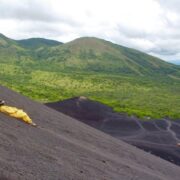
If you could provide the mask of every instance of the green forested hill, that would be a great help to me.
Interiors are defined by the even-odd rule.
[[[137,115],[141,117],[146,116],[156,117],[158,118],[168,116],[174,118],[180,118],[179,110],[180,104],[180,67],[163,61],[159,59],[136,50],[117,45],[107,41],[90,37],[80,38],[68,43],[63,44],[56,41],[38,38],[16,41],[8,38],[0,33],[0,83],[16,90],[34,99],[44,102],[61,100],[75,96],[83,95],[109,105],[117,111],[124,112]]]
[[[78,70],[78,71],[106,73],[111,74],[122,74],[146,76],[149,75],[151,76],[155,74],[175,74],[178,70],[176,66],[163,61],[159,59],[136,50],[117,45],[107,41],[95,38],[86,37],[84,38],[80,38],[73,41],[65,44],[62,46],[58,46],[50,48],[46,52],[43,48],[37,52],[37,56],[43,60],[51,60],[53,56],[53,61],[59,63],[60,65],[70,69],[74,71]]]
[[[29,38],[31,39],[19,40],[15,42],[19,43],[17,44],[23,47],[23,48],[38,49],[36,48],[48,47],[55,46],[63,44],[59,42],[58,41],[45,39],[41,38]]]

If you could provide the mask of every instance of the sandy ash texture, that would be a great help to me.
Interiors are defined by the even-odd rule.
[[[7,179],[14,180],[19,179],[26,180],[111,180],[179,180],[180,174],[180,169],[179,167],[159,158],[145,152],[122,141],[114,138],[108,135],[58,112],[43,105],[32,101],[27,98],[20,95],[0,86],[0,97],[6,101],[8,105],[15,106],[19,108],[23,108],[32,118],[38,125],[37,129],[24,123],[9,117],[3,114],[0,114],[0,169],[1,175],[0,179]]]
[[[180,120],[172,121],[167,119],[142,121],[135,117],[130,117],[125,114],[116,113],[112,111],[112,109],[98,102],[90,100],[85,97],[76,97],[74,98],[65,100],[61,102],[49,103],[48,102],[47,106],[51,107],[72,117],[98,129],[115,137],[138,147],[146,151],[158,156],[175,164],[180,165],[180,149],[177,145],[180,141]]]

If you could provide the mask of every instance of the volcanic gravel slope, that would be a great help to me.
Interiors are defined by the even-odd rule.
[[[0,86],[0,97],[9,105],[24,109],[39,126],[36,128],[0,113],[0,179],[9,179],[14,180],[18,179],[27,180],[111,180],[179,180],[180,174],[180,169],[179,167],[143,151],[124,142],[108,135],[58,112],[43,105],[32,101],[4,87]]]
[[[90,100],[85,97],[74,97],[76,98],[69,99],[61,102],[49,103],[46,105],[77,119],[83,122],[115,137],[138,147],[153,154],[158,156],[175,164],[180,165],[180,148],[176,144],[180,142],[180,120],[172,121],[165,119],[160,120],[142,121],[135,117],[130,117],[125,114],[113,112],[111,108],[95,101]]]

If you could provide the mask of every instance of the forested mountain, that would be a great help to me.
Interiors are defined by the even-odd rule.
[[[23,40],[11,40],[0,33],[0,83],[12,88],[34,99],[44,102],[62,100],[75,96],[79,96],[83,95],[106,104],[112,107],[117,111],[124,112],[137,115],[141,117],[148,116],[157,118],[166,116],[176,118],[180,117],[178,110],[180,103],[180,67],[166,62],[162,60],[139,51],[112,43],[104,40],[92,37],[87,37],[79,38],[73,41],[64,44],[57,41],[38,38],[34,38]]]

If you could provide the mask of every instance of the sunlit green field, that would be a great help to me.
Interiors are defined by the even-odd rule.
[[[125,76],[95,73],[87,73],[83,72],[79,73],[75,72],[51,72],[47,70],[30,70],[33,68],[15,64],[6,64],[0,63],[0,84],[4,85],[13,89],[35,100],[43,102],[50,102],[69,98],[77,96],[85,96],[111,106],[115,111],[122,112],[126,112],[131,115],[132,114],[142,118],[147,117],[155,118],[170,117],[175,119],[180,118],[180,84],[179,79],[167,78],[159,77],[158,79],[132,76]],[[42,67],[41,69],[46,69]]]

